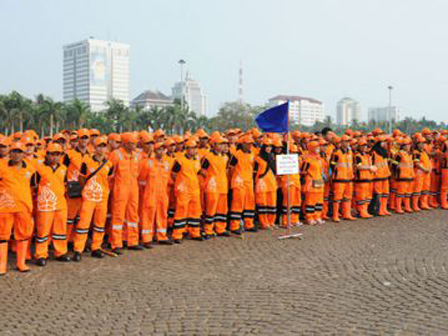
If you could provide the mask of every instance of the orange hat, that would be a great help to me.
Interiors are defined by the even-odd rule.
[[[396,137],[401,135],[402,134],[400,130],[399,129],[395,129],[393,132],[393,136]]]
[[[176,144],[176,143],[172,138],[168,138],[164,143],[164,146],[167,147],[171,146]]]
[[[142,133],[140,134],[140,138],[141,142],[146,144],[147,143],[155,142],[154,141],[154,137],[150,134],[146,132],[147,133]]]
[[[165,136],[165,132],[163,130],[159,129],[155,131],[153,135],[155,139],[156,138]]]
[[[444,142],[448,139],[444,136],[440,136],[437,141],[442,142]]]
[[[23,143],[18,141],[19,142],[13,142],[10,146],[9,151],[15,150],[19,150],[23,152],[25,151],[25,147]]]
[[[341,138],[335,135],[333,136],[332,137],[332,141],[336,144],[337,144],[341,142]]]
[[[298,130],[297,130],[293,132],[292,135],[294,138],[299,138],[301,136],[301,132]]]
[[[345,134],[341,136],[341,141],[350,141],[350,137],[347,135]]]
[[[384,135],[380,135],[376,137],[375,138],[376,142],[381,142],[386,141],[386,137]]]
[[[252,137],[248,135],[246,135],[240,138],[241,142],[241,143],[252,144],[254,143],[254,141]]]
[[[10,142],[8,138],[9,137],[6,137],[2,135],[0,137],[0,145],[5,146],[9,146]]]
[[[426,128],[425,127],[422,131],[423,136],[424,135],[428,135],[432,134],[430,129]]]
[[[13,139],[20,139],[22,137],[22,133],[20,132],[16,132],[12,135]]]
[[[103,144],[107,146],[108,139],[104,136],[100,136],[98,137],[94,140],[94,144],[95,146],[99,146],[99,145]]]
[[[352,136],[353,132],[351,129],[347,129],[345,132],[346,135],[351,136]]]
[[[183,137],[179,136],[180,135],[176,135],[173,137],[173,141],[174,140],[176,144],[180,144],[184,142],[184,141]]]
[[[283,144],[281,140],[279,139],[275,139],[273,142],[273,146],[276,147],[283,147]]]
[[[90,132],[90,136],[100,136],[100,131],[97,129],[91,129]]]
[[[268,139],[267,137],[263,139],[262,144],[262,145],[267,146],[271,146],[273,145],[273,141],[269,138]]]
[[[23,137],[21,141],[25,146],[28,145],[33,145],[35,144],[34,140],[30,137],[24,137],[24,139]]]
[[[320,139],[319,142],[320,147],[321,146],[328,145],[328,142],[323,139]]]
[[[55,135],[54,136],[52,140],[54,141],[63,140],[65,141],[66,140],[64,135],[61,133],[58,133]]]
[[[227,130],[226,135],[229,136],[235,135],[237,134],[236,130],[232,129],[228,129],[230,130]]]
[[[124,143],[137,143],[138,141],[138,139],[136,135],[132,133],[128,132],[121,134],[121,138]]]
[[[73,133],[70,137],[70,141],[77,140],[78,139],[78,135],[74,134]]]
[[[251,133],[252,137],[257,138],[263,135],[262,134],[257,128],[252,128]]]
[[[200,138],[209,138],[209,135],[201,128],[196,131],[196,135]]]
[[[384,133],[383,130],[379,129],[381,128],[378,128],[374,129],[372,133],[373,133],[374,136],[380,135]]]
[[[78,133],[79,138],[86,137],[90,137],[91,133],[92,132],[87,129],[83,128],[83,129],[78,130],[77,135]]]
[[[358,145],[361,146],[367,145],[368,143],[366,138],[362,138],[358,141]]]
[[[291,153],[297,153],[299,152],[298,147],[296,144],[291,144],[289,149]]]
[[[353,146],[357,144],[358,142],[358,140],[356,139],[351,139],[350,141],[350,145]]]
[[[109,140],[118,141],[116,142],[121,142],[121,136],[119,134],[115,133],[111,133],[110,135],[109,133],[108,140]]]
[[[195,140],[191,139],[187,141],[186,140],[185,147],[189,147],[194,148],[192,147],[197,147],[197,142]]]
[[[418,135],[415,139],[416,142],[419,143],[426,143],[426,139],[421,135],[419,137]]]
[[[309,142],[307,146],[309,150],[313,150],[319,147],[319,142],[317,141],[313,141]]]
[[[60,144],[52,142],[52,143],[49,144],[47,148],[47,152],[50,153],[54,152],[58,152],[62,153],[63,151],[62,146]]]
[[[212,137],[210,143],[213,144],[219,144],[224,142],[226,140],[221,136],[220,135]]]

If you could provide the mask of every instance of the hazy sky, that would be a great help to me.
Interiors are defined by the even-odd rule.
[[[192,77],[198,80],[209,97],[210,109],[213,114],[223,102],[237,99],[239,61],[243,61],[245,100],[252,104],[261,104],[274,95],[285,94],[309,96],[324,101],[326,113],[334,116],[336,101],[346,95],[361,101],[362,119],[366,117],[368,106],[386,106],[388,102],[387,85],[394,85],[393,101],[408,115],[448,121],[448,0],[194,0],[0,0],[0,93],[17,90],[31,97],[41,92],[62,99],[62,45],[94,36],[99,39],[110,39],[131,44],[131,99],[145,89],[157,89],[169,94],[174,81],[179,80],[180,70],[177,61],[181,58],[185,59]]]

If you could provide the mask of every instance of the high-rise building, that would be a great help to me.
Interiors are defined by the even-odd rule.
[[[149,109],[155,107],[159,107],[161,108],[172,105],[173,103],[172,99],[159,91],[153,91],[147,90],[142,93],[135,98],[131,102],[132,107],[140,106],[145,109]]]
[[[391,108],[387,107],[377,107],[369,108],[368,111],[368,121],[381,122],[388,122],[391,118],[393,122],[395,122],[399,121],[400,115],[400,110],[395,106],[391,106]]]
[[[113,98],[121,100],[127,105],[129,104],[129,63],[130,49],[129,45],[121,43],[107,41],[97,40],[90,38],[76,43],[65,45],[63,49],[63,101],[69,101],[78,99],[88,103],[93,111],[100,111],[105,109],[105,102]]]
[[[344,126],[348,125],[356,121],[360,121],[360,103],[351,98],[346,97],[337,102],[337,116],[336,120],[337,124]]]
[[[208,107],[207,95],[203,93],[203,92],[198,81],[191,78],[187,71],[186,77],[183,84],[180,82],[175,83],[172,89],[172,97],[175,99],[180,99],[183,97],[190,110],[194,112],[200,116],[206,116]],[[183,95],[182,92],[182,87],[183,89]]]
[[[289,113],[290,122],[306,126],[311,126],[317,121],[324,121],[324,108],[323,103],[315,99],[307,97],[282,95],[279,95],[269,99],[269,104],[273,106],[282,104],[289,101]]]

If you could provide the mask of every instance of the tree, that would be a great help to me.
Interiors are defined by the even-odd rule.
[[[65,105],[65,115],[66,113],[65,127],[71,129],[78,129],[83,128],[88,116],[91,112],[90,108],[88,104],[78,99],[75,99]]]
[[[115,99],[110,100],[105,103],[107,107],[105,112],[107,117],[111,119],[113,122],[114,127],[116,132],[122,133],[124,129],[124,124],[127,120],[129,112],[129,108],[125,106],[123,101]]]
[[[48,118],[49,122],[49,135],[52,137],[55,131],[59,131],[58,126],[59,121],[63,120],[62,115],[63,103],[59,102],[55,102],[52,98],[48,97],[39,97],[43,99],[39,107],[39,113],[41,118]]]

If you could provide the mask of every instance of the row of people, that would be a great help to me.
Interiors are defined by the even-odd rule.
[[[33,250],[37,266],[46,266],[51,242],[57,261],[80,261],[87,247],[93,257],[104,258],[105,242],[114,254],[121,255],[125,244],[129,250],[151,249],[154,244],[180,244],[186,235],[199,242],[217,236],[240,235],[243,230],[256,232],[255,218],[262,229],[272,229],[277,223],[281,226],[322,223],[331,216],[333,222],[388,215],[392,209],[398,214],[437,207],[447,208],[448,176],[446,133],[426,130],[409,137],[396,130],[390,136],[378,129],[369,134],[348,131],[339,137],[328,128],[317,134],[294,132],[287,137],[276,134],[263,134],[255,129],[246,132],[231,130],[224,133],[215,132],[210,136],[203,130],[181,136],[167,137],[163,131],[101,135],[97,130],[82,129],[76,132],[66,131],[40,141],[33,130],[8,137],[0,136],[0,274],[5,274],[9,247],[16,252],[18,271],[29,271],[27,264]],[[297,154],[300,165],[299,174],[284,176],[276,175],[276,155],[287,153]],[[74,253],[68,256],[71,245]]]

